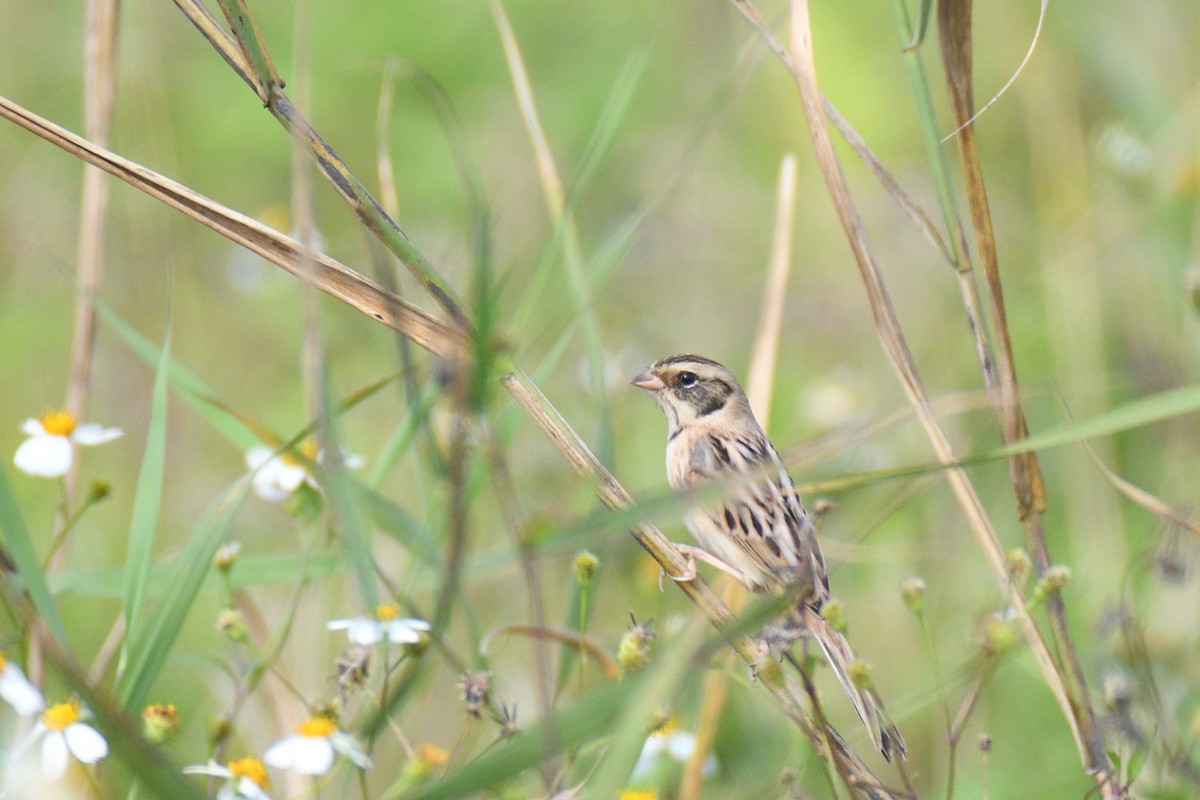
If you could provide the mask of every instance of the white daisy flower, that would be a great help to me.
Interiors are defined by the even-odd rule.
[[[57,781],[65,774],[71,756],[85,764],[94,764],[107,756],[109,747],[102,735],[94,728],[80,721],[81,712],[78,701],[71,700],[47,707],[41,714],[29,738],[13,756],[22,756],[30,748],[40,745],[40,764],[43,778],[48,781]]]
[[[365,616],[332,620],[327,623],[328,630],[346,630],[349,642],[362,646],[371,646],[385,640],[395,644],[410,644],[420,641],[421,633],[431,630],[430,624],[424,620],[413,618],[399,618],[399,608],[394,602],[379,605],[373,617]]]
[[[22,717],[30,717],[41,711],[45,706],[43,697],[36,687],[32,685],[20,669],[0,654],[0,698],[6,702]]]
[[[245,757],[228,762],[223,765],[214,761],[203,764],[183,767],[184,774],[199,774],[224,779],[225,783],[216,793],[216,800],[271,800],[266,791],[269,785],[268,775],[263,761],[253,757]]]
[[[322,775],[329,771],[337,755],[341,755],[361,769],[368,769],[372,763],[370,758],[359,746],[351,735],[339,729],[333,720],[325,716],[315,716],[306,720],[298,726],[297,733],[283,738],[274,744],[264,753],[263,760],[268,765],[282,769],[291,769],[306,775]]]
[[[64,476],[72,465],[72,443],[88,446],[106,443],[124,435],[121,430],[93,423],[79,424],[74,415],[64,410],[47,412],[38,419],[25,419],[20,428],[29,438],[20,445],[14,457],[14,464],[22,471],[32,476],[54,478]]]
[[[635,779],[643,778],[653,773],[660,759],[665,755],[678,762],[683,763],[688,762],[695,747],[696,738],[694,733],[678,730],[670,720],[665,726],[651,733],[644,744],[631,776]],[[715,772],[717,767],[716,757],[710,754],[702,766],[702,775],[709,776]]]
[[[272,448],[260,445],[253,448],[246,455],[247,466],[254,473],[253,486],[255,493],[268,502],[281,502],[286,500],[304,484],[319,492],[320,487],[303,463],[287,453],[280,453]],[[315,444],[307,442],[299,448],[305,456],[318,463],[324,463],[324,453],[316,449]],[[354,469],[362,466],[365,462],[361,456],[345,451],[341,454],[344,467]]]

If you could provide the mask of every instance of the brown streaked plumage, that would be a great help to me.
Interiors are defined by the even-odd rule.
[[[756,420],[741,385],[727,368],[715,361],[691,354],[663,357],[631,382],[653,394],[668,419],[666,462],[668,482],[678,492],[712,481],[730,481],[731,491],[717,507],[694,507],[685,511],[684,522],[702,550],[688,550],[730,572],[752,591],[776,594],[792,592],[799,594],[797,612],[802,628],[817,640],[883,756],[905,755],[904,741],[870,690],[856,687],[845,671],[855,657],[843,635],[829,627],[818,611],[829,596],[828,579],[815,528],[779,455]]]

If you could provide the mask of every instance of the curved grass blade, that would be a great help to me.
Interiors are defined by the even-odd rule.
[[[170,364],[170,323],[167,329],[159,356],[156,376],[152,392],[151,412],[146,443],[133,503],[127,547],[123,611],[126,623],[126,647],[138,634],[141,620],[160,509],[165,469],[168,380]],[[122,655],[122,668],[129,653],[126,649]]]
[[[437,569],[441,569],[441,558],[437,543],[423,527],[402,507],[370,488],[357,483],[364,512],[369,515],[382,530],[427,564]]]
[[[137,708],[144,704],[148,693],[178,635],[212,565],[213,558],[251,486],[250,480],[243,478],[221,494],[198,523],[168,574],[167,589],[154,608],[141,634],[129,646],[127,668],[117,681],[117,699],[125,709]]]
[[[38,614],[57,639],[65,645],[66,636],[58,610],[46,581],[41,562],[30,538],[21,511],[5,469],[0,465],[0,533],[3,537],[6,549],[24,589]],[[9,570],[0,570],[0,574],[8,581],[10,575]]]

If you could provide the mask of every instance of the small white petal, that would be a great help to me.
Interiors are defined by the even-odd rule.
[[[47,435],[42,423],[38,419],[32,418],[28,418],[22,422],[20,428],[23,433],[28,436],[34,436]]]
[[[326,773],[332,766],[335,755],[333,747],[328,738],[293,735],[284,738],[270,747],[264,754],[263,759],[268,765],[283,769],[293,769],[305,775],[318,775]]]
[[[331,620],[327,624],[327,630],[346,630],[348,639],[355,644],[370,646],[381,640],[383,636],[382,627],[379,622],[367,617],[348,618]]]
[[[408,627],[418,631],[430,631],[432,628],[431,624],[425,620],[417,618],[406,618],[401,621]]]
[[[34,687],[17,667],[10,663],[5,663],[0,672],[0,697],[12,707],[21,717],[30,717],[44,709],[44,701],[39,691]]]
[[[93,423],[86,423],[76,427],[70,437],[80,445],[91,446],[107,443],[123,436],[123,431],[116,428],[106,428],[99,424]]]
[[[231,796],[239,800],[270,800],[269,795],[256,783],[248,777],[244,776],[239,778],[233,790],[235,793]]]
[[[295,759],[294,748],[296,741],[303,737],[292,735],[279,740],[266,750],[263,755],[264,764],[281,769],[290,769]]]
[[[361,467],[365,464],[365,460],[362,456],[348,452],[344,452],[342,458],[343,466],[348,469],[356,469]]]
[[[87,724],[76,722],[65,729],[63,733],[69,750],[77,759],[86,764],[93,764],[106,757],[109,751],[106,741],[98,731]]]
[[[378,621],[367,618],[354,619],[347,631],[348,640],[352,643],[363,646],[371,646],[381,641],[384,635],[383,627]]]
[[[351,734],[338,730],[331,735],[330,740],[335,750],[361,769],[369,769],[372,765],[372,761]]]
[[[189,765],[182,768],[183,774],[194,775],[192,774],[204,775],[223,778],[231,780],[234,777],[232,773],[226,766],[216,762],[209,762],[205,764]]]
[[[66,739],[61,731],[47,731],[43,739],[41,753],[41,765],[43,776],[50,781],[57,781],[65,774],[68,763],[68,747]]]
[[[696,737],[693,733],[682,731],[676,731],[667,738],[666,745],[666,749],[669,754],[678,761],[684,762],[688,760],[695,748]]]
[[[268,447],[259,445],[254,447],[246,453],[245,460],[247,465],[250,470],[257,470],[269,461],[274,457],[274,450]]]
[[[255,492],[260,498],[269,502],[282,502],[288,499],[289,494],[280,490],[275,482],[270,480],[263,480],[260,473],[255,476],[253,483],[253,487]]]
[[[653,771],[659,757],[664,751],[665,745],[662,736],[652,734],[645,741],[634,768],[631,774],[632,779],[637,780],[645,777]]]
[[[65,437],[41,434],[33,436],[20,445],[14,457],[14,464],[24,472],[32,476],[53,478],[65,475],[70,468],[72,461],[72,452],[69,440]]]
[[[309,476],[307,472],[303,467],[286,463],[281,461],[278,469],[274,477],[279,487],[290,494],[300,487]]]
[[[420,641],[420,633],[408,624],[406,620],[393,620],[383,624],[389,641],[393,643],[415,643]]]

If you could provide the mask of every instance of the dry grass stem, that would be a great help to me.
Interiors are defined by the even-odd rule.
[[[829,191],[844,228],[862,278],[880,339],[939,458],[943,463],[952,464],[957,460],[946,436],[932,411],[845,181],[827,129],[816,81],[807,0],[792,0],[791,35],[795,75],[821,168]],[[1008,589],[1009,583],[1003,549],[974,489],[962,468],[949,467],[946,472],[947,479],[999,584]],[[1064,714],[1082,754],[1088,753],[1067,685],[1037,626],[1026,612],[1023,594],[1014,587],[1011,596],[1022,621],[1021,626],[1041,672]]]
[[[764,430],[769,430],[770,407],[786,292],[791,267],[795,217],[797,162],[794,156],[790,154],[784,157],[780,166],[776,203],[776,214],[772,246],[760,310],[758,328],[753,347],[747,383],[747,395],[755,414]]]
[[[1028,429],[1021,403],[989,203],[973,125],[971,4],[962,0],[949,0],[938,4],[937,15],[942,56],[952,107],[960,126],[957,140],[964,173],[977,251],[985,275],[996,346],[999,383],[995,398],[1003,442],[1010,445],[1028,437]],[[1119,790],[1111,779],[1113,769],[1090,701],[1089,692],[1070,630],[1062,597],[1057,592],[1046,600],[1046,610],[1061,667],[1058,671],[1084,766],[1106,794]],[[1046,491],[1037,453],[1030,451],[1009,458],[1010,478],[1017,497],[1018,512],[1026,530],[1027,544],[1039,576],[1052,565],[1043,525]]]
[[[98,167],[304,280],[309,277],[305,264],[312,264],[311,278],[319,289],[374,319],[401,332],[417,344],[439,356],[451,358],[465,353],[466,335],[410,303],[386,291],[382,287],[334,259],[317,252],[255,220],[221,205],[159,174],[93,144],[32,113],[6,98],[0,97],[0,115],[86,162]]]

